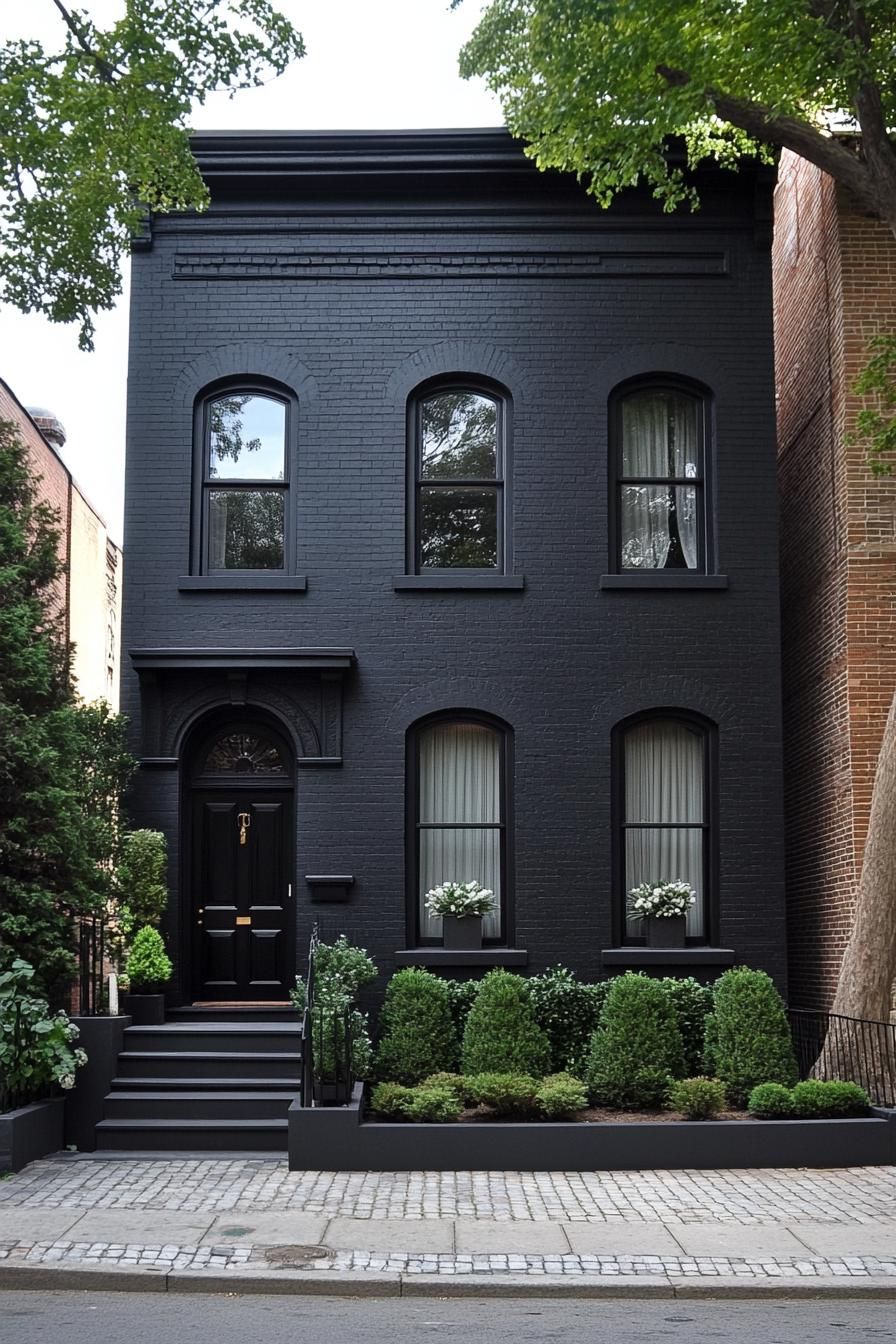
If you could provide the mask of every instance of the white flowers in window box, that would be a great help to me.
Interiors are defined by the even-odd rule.
[[[629,891],[629,918],[647,920],[648,943],[651,947],[670,948],[684,946],[687,913],[696,902],[696,892],[687,881],[676,880],[654,883],[643,883]]]
[[[464,882],[448,881],[433,888],[425,894],[424,902],[428,914],[442,919],[443,947],[452,950],[474,950],[482,945],[482,918],[493,911],[495,907],[494,893],[475,881]]]

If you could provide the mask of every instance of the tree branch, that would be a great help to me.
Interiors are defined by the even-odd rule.
[[[742,130],[758,141],[788,149],[817,166],[851,191],[863,206],[879,216],[896,231],[896,160],[886,138],[886,131],[878,95],[877,107],[878,123],[874,121],[875,109],[869,104],[869,131],[874,149],[878,148],[881,134],[886,142],[886,153],[893,162],[882,180],[870,158],[865,162],[835,138],[823,134],[808,122],[799,118],[774,113],[760,104],[708,88],[705,97],[713,110],[721,119]],[[670,87],[682,87],[691,83],[691,77],[684,71],[660,65],[655,68]],[[894,174],[893,189],[889,184],[889,170]],[[864,135],[864,122],[860,119]]]
[[[94,63],[103,82],[113,85],[115,72],[113,67],[93,50],[86,37],[83,29],[74,16],[65,6],[61,0],[51,0],[60,14],[66,26],[82,50]]]

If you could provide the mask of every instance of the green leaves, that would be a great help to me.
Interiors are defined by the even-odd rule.
[[[856,432],[852,439],[864,441],[872,473],[879,476],[890,476],[893,471],[893,456],[896,452],[896,336],[878,336],[869,341],[870,359],[854,384],[853,392],[866,400],[856,417]]]
[[[124,748],[125,722],[105,705],[76,704],[68,676],[68,651],[55,590],[62,571],[57,552],[59,533],[54,511],[37,500],[24,448],[12,424],[0,423],[0,672],[0,966],[20,966],[22,956],[35,967],[35,987],[55,1001],[61,998],[74,970],[72,916],[103,909],[111,890],[111,870],[117,851],[120,798],[135,764]]]
[[[648,5],[638,0],[493,0],[461,56],[461,74],[483,76],[500,98],[510,130],[530,142],[529,152],[541,168],[554,167],[578,173],[602,205],[640,179],[648,182],[667,210],[697,200],[679,168],[664,152],[671,138],[680,138],[690,167],[708,156],[728,167],[765,144],[785,144],[768,119],[792,118],[812,137],[836,110],[853,116],[863,80],[879,85],[886,123],[896,125],[896,96],[891,57],[896,31],[896,9],[885,2],[864,7],[870,32],[856,19],[857,7],[808,3],[804,0],[654,0]]]
[[[0,47],[0,299],[26,312],[38,311],[55,321],[79,323],[81,348],[92,348],[93,312],[111,307],[121,288],[121,262],[146,210],[204,210],[209,197],[190,150],[187,127],[191,109],[217,90],[235,91],[260,84],[304,54],[302,38],[268,0],[127,0],[125,16],[105,31],[97,27],[86,12],[64,10],[60,44],[53,51],[34,40],[8,41]]]

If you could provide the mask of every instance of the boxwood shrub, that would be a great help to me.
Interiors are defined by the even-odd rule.
[[[664,1106],[671,1081],[683,1073],[683,1051],[677,1017],[669,995],[658,982],[640,973],[629,972],[612,980],[597,1030],[592,1037],[586,1080],[590,1097],[595,1103],[623,1109],[645,1109]]]
[[[476,1103],[488,1106],[499,1115],[521,1117],[533,1115],[537,1110],[536,1097],[539,1087],[539,1080],[527,1074],[519,1073],[484,1072],[466,1078],[466,1087],[469,1095]]]
[[[704,1049],[706,1020],[713,1007],[713,992],[711,987],[700,983],[692,976],[680,977],[663,977],[659,983],[669,996],[676,1014],[681,1035],[684,1060],[683,1065],[684,1072],[687,1077],[699,1076],[704,1067]]]
[[[673,1082],[668,1094],[668,1103],[671,1109],[682,1113],[690,1120],[708,1120],[723,1110],[727,1100],[724,1086],[719,1080],[700,1076],[695,1076]]]
[[[760,1118],[790,1118],[793,1114],[793,1101],[791,1089],[778,1083],[759,1084],[751,1090],[747,1103],[747,1108],[750,1114]]]
[[[556,1071],[568,1071],[582,1078],[586,1066],[591,1036],[596,1028],[609,986],[607,981],[591,984],[581,981],[565,967],[557,966],[529,980],[532,1005],[536,1020],[548,1037],[550,1044],[550,1067]]]
[[[377,1078],[411,1085],[435,1072],[453,1069],[457,1062],[458,1042],[451,1011],[450,993],[444,981],[425,969],[409,968],[397,972],[388,983],[380,1020],[382,1033],[375,1057],[375,1070]]]
[[[794,1114],[800,1118],[835,1117],[866,1114],[870,1104],[868,1094],[856,1083],[833,1080],[827,1081],[810,1079],[797,1083],[791,1092]]]
[[[715,984],[711,1047],[716,1075],[725,1082],[729,1096],[734,1104],[743,1105],[753,1088],[764,1082],[775,1082],[792,1087],[798,1075],[784,1003],[769,976],[762,971],[739,967],[725,972]]]
[[[494,969],[484,978],[466,1021],[462,1051],[462,1071],[467,1075],[486,1073],[522,1073],[543,1077],[550,1069],[550,1044],[547,1036],[535,1020],[528,983],[525,979],[501,969]]]
[[[548,1120],[559,1121],[573,1119],[576,1113],[587,1106],[588,1101],[586,1088],[580,1080],[568,1073],[562,1072],[546,1077],[534,1096],[539,1112]]]

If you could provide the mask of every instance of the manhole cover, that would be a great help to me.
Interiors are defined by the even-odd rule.
[[[326,1247],[318,1245],[287,1245],[269,1247],[264,1249],[264,1257],[270,1263],[285,1265],[296,1265],[306,1263],[310,1261],[329,1258],[333,1255],[333,1251]]]

